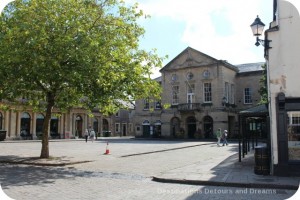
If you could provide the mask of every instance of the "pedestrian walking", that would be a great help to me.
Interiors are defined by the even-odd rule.
[[[226,143],[226,147],[228,144],[227,139],[228,133],[227,129],[226,131],[225,129],[222,135],[223,147]]]
[[[91,128],[90,134],[90,138],[92,142],[94,141],[95,137],[95,131],[92,129]]]
[[[220,146],[221,135],[222,133],[221,132],[221,128],[218,128],[217,133],[216,131],[216,136],[218,140],[217,142],[217,146]]]
[[[89,132],[87,128],[85,131],[85,141],[87,142],[89,134]]]

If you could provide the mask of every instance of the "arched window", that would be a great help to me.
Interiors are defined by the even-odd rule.
[[[93,128],[96,133],[100,132],[99,131],[98,126],[99,125],[98,120],[99,119],[95,118],[93,120]]]
[[[53,116],[51,117],[50,126],[50,134],[58,134],[58,122],[59,120],[57,116]]]
[[[150,125],[150,122],[147,120],[146,119],[143,123],[143,125]]]
[[[21,132],[22,132],[27,135],[28,134],[30,134],[31,130],[30,121],[31,123],[31,118],[29,114],[30,113],[24,112],[23,112],[21,116]]]
[[[43,127],[44,119],[44,115],[42,114],[37,114],[36,119],[36,134],[37,136],[42,135]]]
[[[80,137],[81,139],[82,135],[82,133],[83,127],[82,129],[83,124],[83,120],[81,116],[79,115],[77,115],[75,119],[76,119],[75,124],[75,136]]]

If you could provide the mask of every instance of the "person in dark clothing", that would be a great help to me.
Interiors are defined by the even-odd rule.
[[[225,129],[222,135],[223,147],[226,143],[226,147],[228,144],[227,139],[228,133],[227,129],[226,131]]]
[[[87,142],[89,136],[89,132],[87,128],[85,131],[85,141]]]

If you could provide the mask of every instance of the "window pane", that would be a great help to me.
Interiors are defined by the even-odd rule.
[[[227,104],[230,100],[229,99],[229,83],[227,82],[225,82],[225,92],[226,102]]]
[[[231,103],[234,104],[235,104],[235,88],[233,83],[231,86]]]
[[[178,104],[179,102],[179,86],[172,86],[172,104]]]
[[[288,112],[288,123],[287,127],[288,139],[288,154],[289,160],[295,160],[299,161],[300,159],[300,112],[295,112]]]
[[[149,109],[149,99],[145,99],[144,102],[144,109],[147,110]]]
[[[120,125],[121,124],[117,123],[115,125],[115,131],[118,132],[119,132]]]
[[[212,96],[211,91],[212,93],[211,84],[212,83],[204,83],[204,102],[211,102],[212,100]]]
[[[251,88],[245,88],[244,91],[244,103],[247,104],[252,104],[252,93]]]
[[[193,84],[187,84],[187,93],[194,93],[195,89],[195,85]]]
[[[155,109],[161,109],[161,102],[160,101],[156,101],[155,104]]]

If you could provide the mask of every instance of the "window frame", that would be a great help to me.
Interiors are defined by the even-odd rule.
[[[204,82],[203,85],[203,102],[206,103],[211,103],[212,101],[212,83],[210,82]],[[209,87],[205,86],[208,85],[209,85]],[[209,89],[209,91],[206,90]]]
[[[231,99],[231,103],[234,104],[235,104],[235,85],[233,84],[231,84],[231,96],[230,94]]]
[[[159,110],[162,109],[161,102],[162,101],[155,101],[154,104],[154,108],[155,110]],[[158,107],[158,105],[159,105],[159,106]]]
[[[245,88],[244,89],[244,104],[253,104],[252,93],[252,89],[249,87]]]
[[[224,95],[226,99],[226,103],[229,103],[230,101],[229,96],[230,98],[229,84],[229,82],[225,82],[224,89],[226,90],[224,91],[225,95]]]
[[[173,85],[172,88],[172,105],[178,105],[179,103],[179,85]],[[176,89],[176,90],[173,89],[177,88]]]
[[[144,98],[143,110],[149,110],[150,108],[150,100],[151,99],[147,98],[145,100]]]
[[[118,133],[120,132],[120,123],[115,123],[115,132]]]

